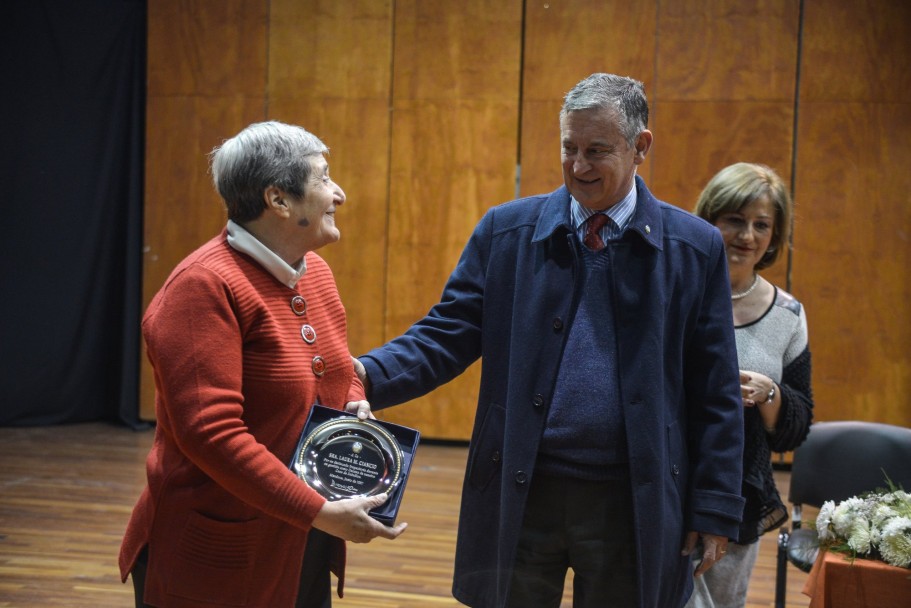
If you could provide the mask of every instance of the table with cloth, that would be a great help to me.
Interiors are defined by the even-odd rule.
[[[803,588],[803,593],[810,597],[810,608],[911,608],[911,569],[892,566],[878,560],[857,558],[853,559],[847,555],[831,551],[821,551]]]

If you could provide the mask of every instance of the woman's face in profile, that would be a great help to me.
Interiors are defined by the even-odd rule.
[[[728,266],[752,270],[765,254],[770,244],[774,230],[776,209],[767,196],[763,196],[745,205],[735,212],[725,213],[719,216],[715,222],[721,233],[725,244]]]
[[[309,252],[339,240],[340,234],[335,222],[336,209],[346,201],[344,191],[329,177],[329,168],[326,159],[321,155],[310,157],[311,173],[303,198],[291,201],[291,218],[298,226],[302,244]]]

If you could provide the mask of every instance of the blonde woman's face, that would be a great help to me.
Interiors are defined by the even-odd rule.
[[[762,196],[746,205],[736,212],[726,213],[719,216],[715,222],[722,235],[725,245],[728,264],[731,269],[753,270],[767,252],[774,233],[776,208],[768,196]]]

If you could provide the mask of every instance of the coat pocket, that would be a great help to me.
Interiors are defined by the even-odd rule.
[[[505,408],[496,404],[491,404],[487,410],[472,451],[468,479],[471,486],[482,491],[491,481],[501,469],[503,457],[502,451],[505,423]]]
[[[172,596],[203,602],[229,606],[247,606],[260,542],[260,521],[227,522],[215,520],[198,513],[192,513],[180,535],[175,560],[168,568],[167,593]]]

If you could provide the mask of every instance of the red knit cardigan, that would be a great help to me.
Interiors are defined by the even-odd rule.
[[[306,255],[307,271],[293,290],[282,284],[250,257],[229,247],[225,230],[180,263],[147,308],[142,327],[155,378],[157,429],[146,464],[148,483],[131,515],[118,560],[124,582],[143,546],[150,548],[144,601],[155,606],[192,607],[230,605],[282,607],[294,605],[308,529],[325,501],[287,468],[298,437],[313,402],[341,409],[347,401],[364,399],[364,388],[354,374],[347,345],[345,312],[329,267],[315,252]],[[344,578],[344,543],[339,540],[332,569],[339,577],[338,594],[342,594]],[[302,316],[292,303],[294,296],[302,296],[307,306]],[[310,325],[316,338],[311,345],[304,338],[303,326]]]

